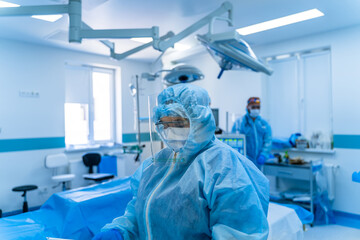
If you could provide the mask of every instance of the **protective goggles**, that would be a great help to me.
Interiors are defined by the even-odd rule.
[[[162,121],[160,120],[154,124],[158,127],[163,127],[165,129],[169,127],[173,127],[180,128],[190,127],[190,123],[189,120],[173,121]]]

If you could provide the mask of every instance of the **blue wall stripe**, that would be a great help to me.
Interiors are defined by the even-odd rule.
[[[43,149],[60,148],[65,148],[65,137],[54,137],[50,138],[37,138],[15,139],[6,139],[0,140],[0,152],[24,151],[33,150]],[[360,135],[334,135],[334,148],[359,149],[360,149]],[[137,142],[136,133],[127,133],[123,135],[123,142],[126,143]],[[150,141],[150,133],[141,133],[141,141]],[[153,139],[157,141],[161,140],[156,133],[153,133]]]
[[[37,138],[15,139],[6,139],[0,140],[0,152],[24,151],[35,150],[44,149],[61,148],[65,148],[65,137],[53,137],[49,138]]]
[[[338,148],[355,149],[360,149],[360,135],[334,135],[334,148]]]
[[[135,133],[125,133],[127,134],[123,134],[122,137],[123,143],[126,143],[137,142],[137,134]],[[141,141],[145,141],[144,142],[150,141],[150,133],[141,133],[140,136]],[[153,133],[152,138],[153,136],[153,140],[159,141],[160,140],[159,136],[155,133]]]
[[[360,229],[360,215],[354,214],[338,211],[334,211],[335,218],[337,226],[338,225],[346,226],[348,227]]]

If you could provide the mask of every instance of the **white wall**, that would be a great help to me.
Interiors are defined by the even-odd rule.
[[[261,56],[269,56],[298,51],[323,47],[331,47],[332,88],[333,122],[333,131],[334,135],[344,134],[355,135],[360,135],[360,111],[357,110],[360,103],[360,96],[357,91],[360,87],[360,69],[358,65],[360,50],[360,26],[353,27],[339,30],[274,44],[256,47],[255,52]],[[334,156],[324,155],[325,161],[337,164],[340,166],[337,177],[336,184],[336,198],[333,206],[335,210],[356,214],[360,214],[360,205],[358,204],[360,197],[359,184],[352,182],[351,179],[352,172],[360,170],[360,149],[341,149],[337,148]]]
[[[126,60],[119,62],[112,60],[108,57],[65,50],[26,43],[0,39],[0,140],[29,138],[64,137],[65,64],[65,62],[88,64],[104,65],[121,69],[118,75],[122,82],[117,82],[116,91],[121,91],[121,99],[117,99],[118,114],[117,124],[124,133],[135,133],[133,126],[133,108],[128,86],[131,81],[133,75],[146,71],[150,71],[150,64]],[[12,192],[12,188],[19,185],[32,184],[38,185],[42,189],[47,188],[47,193],[42,194],[37,190],[28,193],[29,207],[41,205],[53,192],[60,191],[60,187],[53,189],[54,184],[51,180],[51,170],[44,168],[44,159],[47,154],[63,152],[64,148],[43,150],[8,152],[0,153],[0,208],[5,212],[21,209],[22,205],[22,199],[21,194]],[[71,171],[78,175],[72,183],[72,187],[82,186],[89,183],[82,179],[82,174],[88,170],[82,164],[81,157],[84,152],[67,153],[71,163]],[[119,156],[118,164],[119,176],[131,175],[139,164],[133,162],[133,155]],[[41,96],[37,98],[29,98],[19,97],[19,90],[38,91]],[[142,158],[148,157],[150,152],[148,143]],[[151,90],[151,85],[147,86]]]

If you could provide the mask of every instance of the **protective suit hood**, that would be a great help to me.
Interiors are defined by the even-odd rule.
[[[184,146],[180,151],[179,154],[186,159],[197,153],[207,145],[211,141],[214,136],[215,128],[215,121],[209,104],[211,99],[205,89],[191,84],[177,84],[166,89],[161,92],[158,97],[158,106],[153,109],[154,113],[154,122],[158,122],[162,117],[169,116],[180,116],[189,119],[190,123],[190,131],[189,136]]]

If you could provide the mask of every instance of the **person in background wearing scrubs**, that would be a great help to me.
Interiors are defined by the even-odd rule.
[[[238,133],[246,135],[246,154],[248,158],[252,161],[259,167],[264,164],[269,157],[271,149],[272,141],[271,127],[264,119],[260,117],[260,98],[256,97],[252,97],[248,99],[247,106],[247,114],[241,118],[237,119],[234,124],[232,128],[232,133]]]
[[[158,105],[153,110],[156,130],[167,147],[163,149],[152,158],[145,160],[132,177],[131,186],[133,193],[133,198],[128,204],[124,215],[117,218],[103,228],[93,239],[99,240],[112,239],[123,239],[160,240],[165,239],[184,240],[212,239],[221,240],[238,239],[250,240],[254,239],[266,240],[269,232],[267,217],[269,198],[269,182],[251,161],[217,139],[214,134],[215,128],[215,121],[209,104],[210,99],[205,89],[189,84],[177,84],[162,91],[158,97]]]

